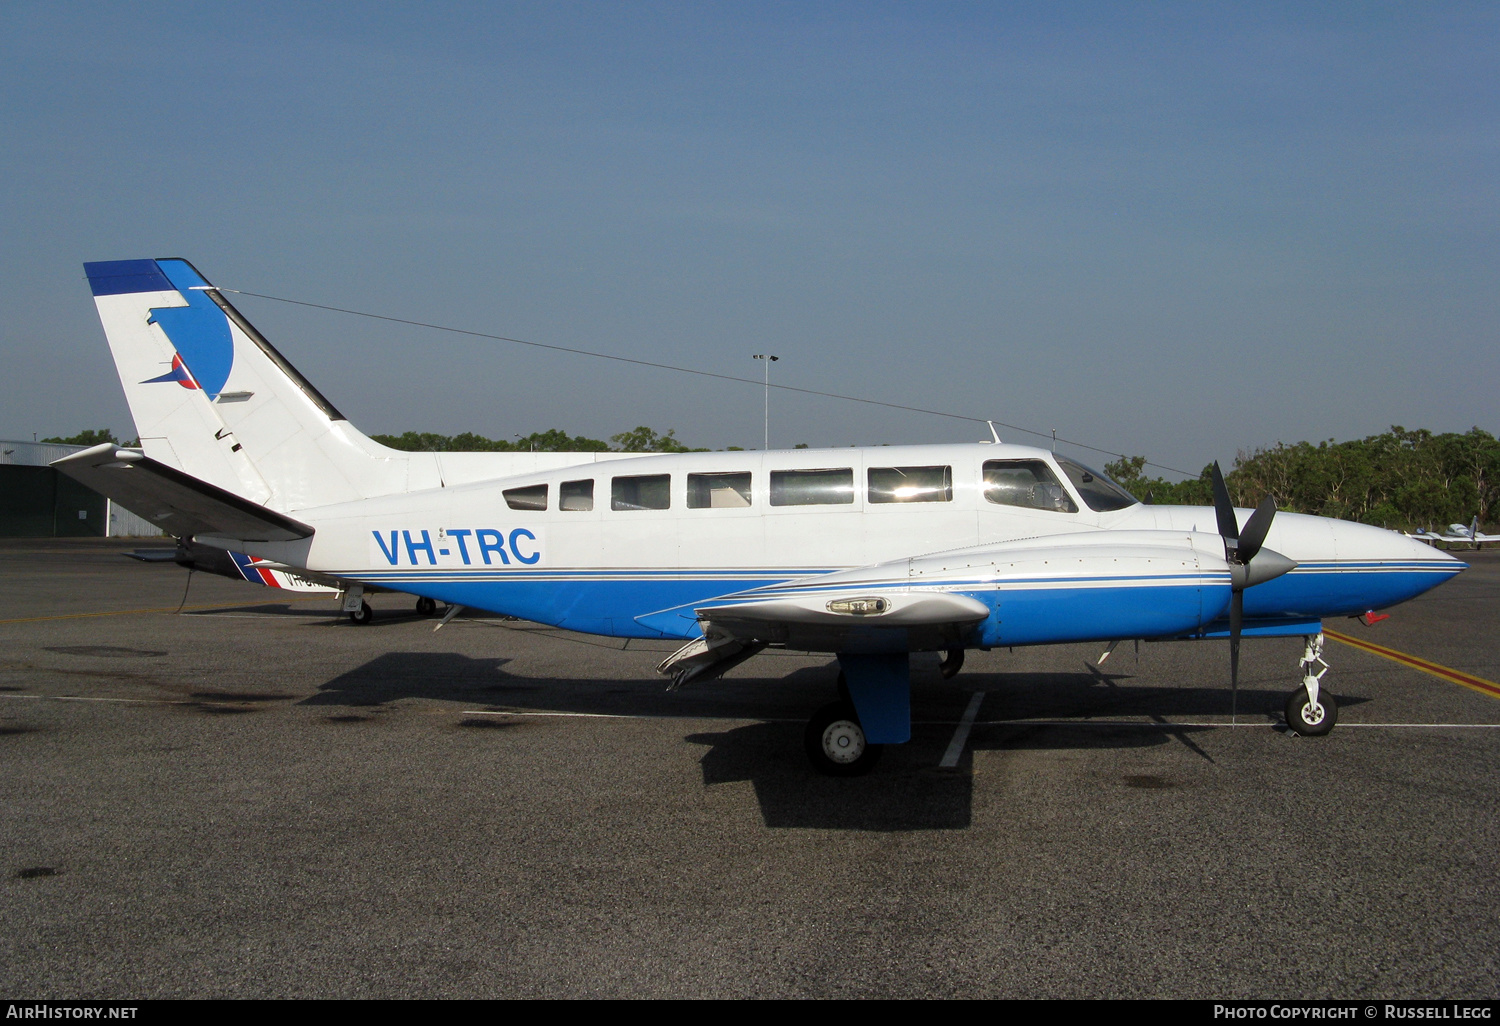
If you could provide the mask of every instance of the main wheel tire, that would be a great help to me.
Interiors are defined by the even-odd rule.
[[[352,612],[348,614],[351,622],[356,625],[368,625],[373,619],[373,611],[367,602],[362,602],[360,609],[356,612]]]
[[[436,600],[426,596],[417,598],[415,607],[416,613],[424,617],[434,615],[437,608]]]
[[[1320,688],[1318,705],[1312,705],[1306,688],[1298,687],[1288,698],[1285,709],[1286,722],[1290,729],[1303,736],[1322,736],[1328,734],[1336,724],[1338,712],[1337,703],[1327,691]]]
[[[951,679],[959,673],[964,663],[965,653],[964,648],[955,648],[947,651],[939,664],[940,673],[944,679]]]
[[[882,745],[868,743],[852,703],[842,702],[833,703],[819,710],[808,723],[804,737],[807,754],[815,769],[827,776],[850,777],[868,773],[878,761],[883,749]]]

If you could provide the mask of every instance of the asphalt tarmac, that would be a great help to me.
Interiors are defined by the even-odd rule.
[[[943,682],[930,660],[914,668],[914,741],[888,750],[872,776],[846,781],[815,776],[801,751],[804,719],[836,694],[830,658],[765,652],[718,682],[667,694],[652,667],[672,645],[592,638],[502,619],[456,620],[436,633],[403,596],[377,596],[375,623],[359,628],[334,615],[332,599],[296,600],[219,578],[184,571],[122,559],[118,542],[0,541],[0,994],[18,998],[287,997],[894,997],[1495,998],[1500,991],[1500,699],[1332,641],[1325,685],[1341,702],[1340,726],[1323,739],[1287,735],[1280,710],[1295,681],[1300,640],[1246,642],[1236,728],[1231,726],[1227,643],[1123,644],[1098,668],[1099,645],[972,654],[957,679]],[[1465,574],[1371,627],[1343,620],[1328,627],[1492,681],[1500,680],[1500,552],[1484,551]],[[951,769],[940,766],[977,692],[977,718]]]

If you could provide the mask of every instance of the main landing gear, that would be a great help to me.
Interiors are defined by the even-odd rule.
[[[806,751],[815,769],[828,776],[851,777],[868,773],[880,758],[884,746],[868,742],[852,702],[841,700],[821,708],[807,724],[804,737]]]
[[[868,773],[879,758],[885,744],[901,744],[911,737],[909,657],[905,652],[877,654],[838,653],[840,672],[838,678],[839,700],[817,711],[807,725],[804,736],[806,754],[817,771],[830,776],[849,777]]]
[[[943,658],[939,663],[939,669],[943,679],[951,679],[958,674],[964,663],[965,651],[961,646],[946,651]]]
[[[1303,736],[1322,736],[1328,734],[1337,723],[1338,707],[1332,696],[1320,688],[1321,679],[1328,670],[1328,664],[1322,658],[1324,634],[1306,637],[1305,649],[1299,668],[1303,674],[1302,684],[1288,698],[1285,709],[1286,722],[1290,731]],[[1312,669],[1319,664],[1324,668],[1315,674]]]
[[[424,596],[417,599],[415,606],[416,613],[421,616],[428,617],[434,615],[437,608],[437,604],[435,600],[429,597]]]
[[[356,625],[368,625],[373,619],[373,608],[366,602],[362,602],[357,610],[351,611],[347,614],[351,622]]]

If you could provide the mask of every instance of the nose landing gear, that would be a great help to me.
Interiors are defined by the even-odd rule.
[[[1329,667],[1322,657],[1324,634],[1307,637],[1303,657],[1299,666],[1303,674],[1302,684],[1288,698],[1285,709],[1286,722],[1290,730],[1302,736],[1322,736],[1328,734],[1337,723],[1338,709],[1333,697],[1320,689],[1320,682]],[[1321,664],[1322,670],[1314,674],[1312,668]]]

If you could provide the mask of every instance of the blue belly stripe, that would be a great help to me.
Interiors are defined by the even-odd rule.
[[[880,582],[817,584],[816,577],[840,568],[628,569],[571,568],[388,570],[331,571],[339,577],[583,632],[633,638],[696,637],[697,622],[687,617],[653,617],[649,628],[635,617],[699,604],[752,589],[763,589],[759,594],[830,593],[878,589]],[[995,581],[971,574],[912,580],[912,585],[971,595],[999,612],[979,626],[984,645],[1037,644],[1077,640],[1175,636],[1193,632],[1225,611],[1229,593],[1227,575],[1210,571],[1160,575],[1155,577],[1079,576]],[[1289,573],[1245,591],[1245,614],[1250,618],[1310,621],[1386,608],[1419,595],[1465,568],[1450,561],[1306,563]]]

